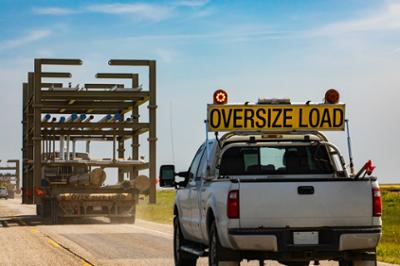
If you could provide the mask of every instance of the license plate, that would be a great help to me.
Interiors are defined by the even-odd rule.
[[[93,206],[93,210],[96,211],[102,211],[102,206]]]
[[[319,236],[318,232],[314,231],[310,232],[293,232],[293,244],[298,245],[314,245],[319,243]]]

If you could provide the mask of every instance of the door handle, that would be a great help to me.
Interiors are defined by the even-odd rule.
[[[312,186],[299,186],[297,190],[298,192],[298,194],[303,195],[307,195],[314,194],[314,187]]]

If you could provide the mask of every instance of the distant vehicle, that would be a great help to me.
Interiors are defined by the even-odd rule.
[[[212,131],[229,131],[224,135],[214,140],[206,140],[199,148],[188,171],[176,173],[173,165],[160,166],[160,186],[177,188],[174,210],[174,249],[175,265],[187,266],[196,265],[197,257],[209,255],[209,265],[239,265],[242,259],[257,260],[264,266],[264,260],[275,260],[290,266],[306,266],[313,260],[337,260],[340,266],[356,266],[377,265],[376,248],[381,236],[381,218],[382,208],[381,195],[376,177],[370,176],[375,168],[370,160],[357,174],[348,170],[340,151],[318,130],[344,130],[344,104],[336,104],[339,97],[334,95],[335,102],[328,101],[324,104],[292,104],[287,101],[271,100],[256,104],[235,105],[209,104],[207,130]],[[226,103],[227,95],[215,94],[221,102]],[[175,176],[183,177],[184,181],[175,180]]]
[[[4,187],[0,187],[0,199],[3,198],[7,200],[9,196],[7,188]]]

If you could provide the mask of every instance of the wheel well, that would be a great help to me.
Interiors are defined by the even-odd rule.
[[[215,217],[213,212],[212,209],[209,209],[207,213],[207,233],[209,234],[212,222],[215,220]]]

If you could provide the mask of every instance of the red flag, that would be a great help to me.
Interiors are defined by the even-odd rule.
[[[365,165],[364,167],[367,174],[370,175],[371,175],[376,167],[372,162],[370,159]]]

